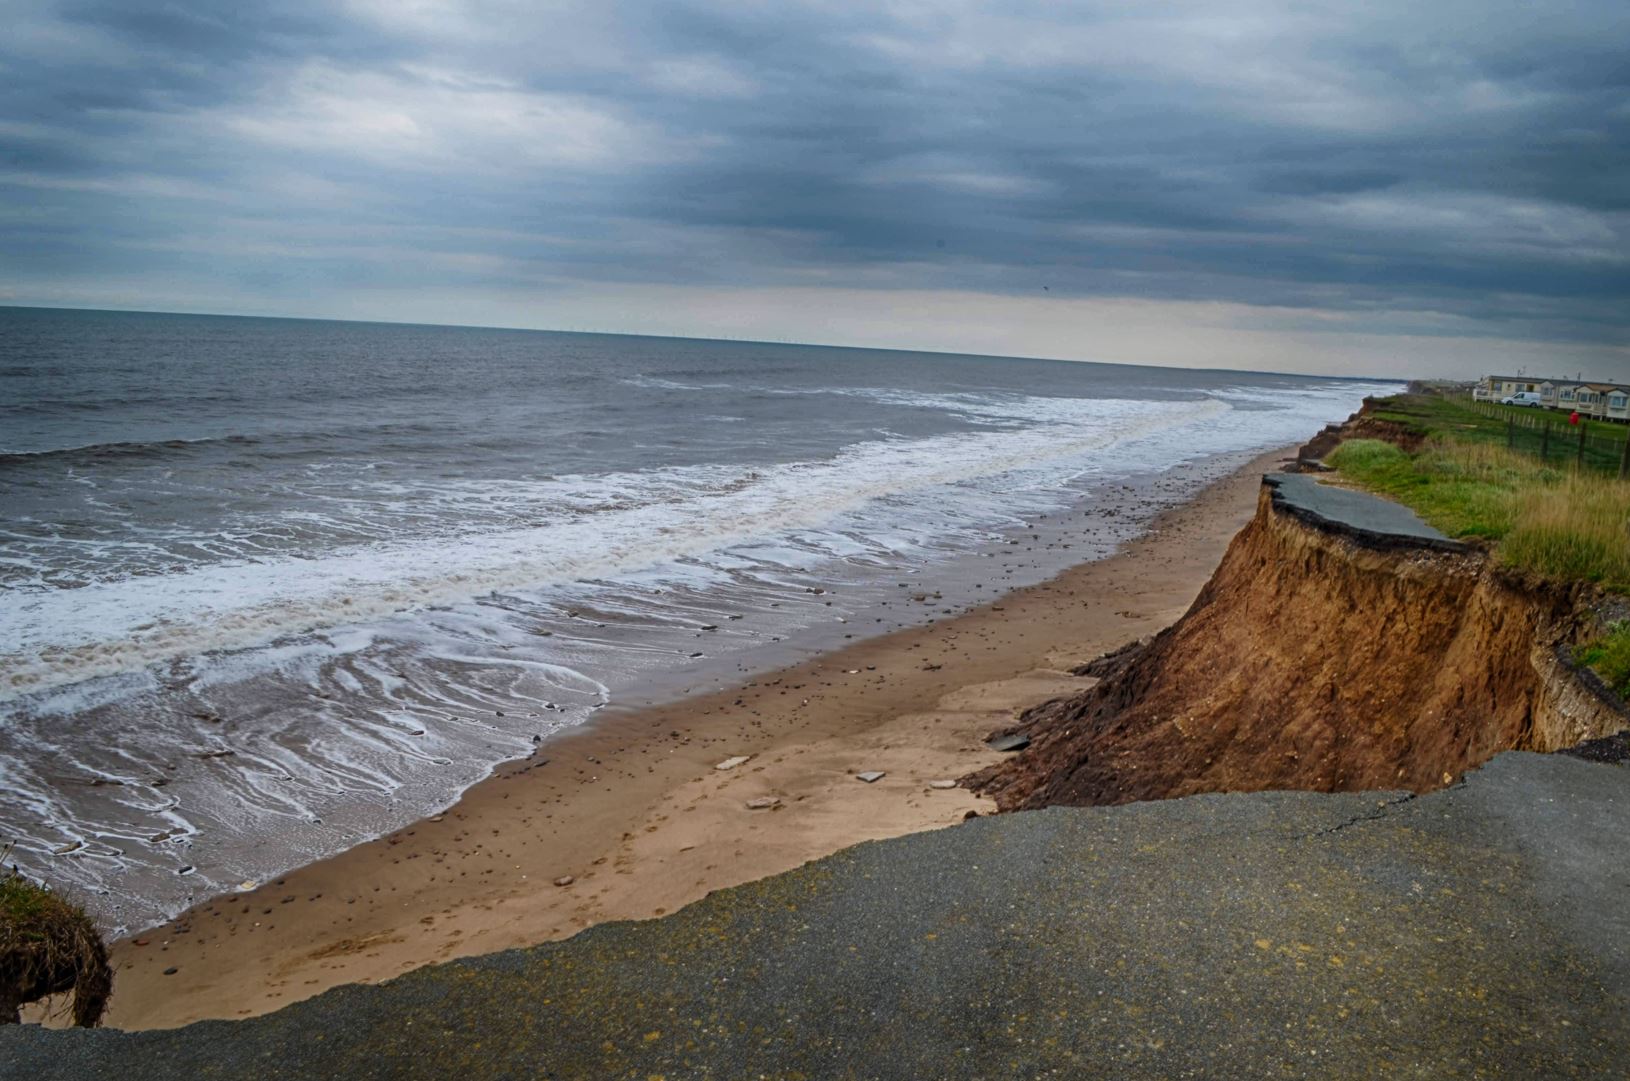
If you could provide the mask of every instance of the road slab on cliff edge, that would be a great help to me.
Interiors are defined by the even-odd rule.
[[[422,969],[383,985],[342,987],[260,1018],[144,1033],[0,1028],[0,1072],[6,1079],[347,1078],[669,1078],[1273,1078],[1630,1077],[1630,770],[1560,756],[1508,753],[1452,789],[1416,798],[1401,793],[1212,795],[1110,808],[1061,808],[980,819],[942,830],[858,846],[789,873],[715,894],[666,919],[597,926],[567,941]]]
[[[1309,474],[1271,473],[1264,476],[1264,483],[1273,489],[1275,505],[1303,517],[1363,536],[1378,538],[1399,538],[1411,543],[1453,551],[1464,551],[1467,545],[1452,539],[1424,522],[1410,509],[1398,503],[1364,492],[1321,483]]]

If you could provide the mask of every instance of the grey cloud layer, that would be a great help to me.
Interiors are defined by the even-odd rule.
[[[298,301],[312,290],[454,285],[541,289],[594,281],[822,285],[1214,300],[1374,314],[1377,330],[1444,314],[1497,335],[1623,343],[1630,334],[1630,8],[1616,0],[1520,7],[1487,3],[899,4],[535,4],[360,1],[344,5],[163,3],[88,1],[5,8],[0,69],[0,268],[13,294],[105,277],[210,282]]]

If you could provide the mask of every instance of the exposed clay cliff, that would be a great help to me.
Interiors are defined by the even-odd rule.
[[[1406,450],[1414,450],[1423,442],[1423,436],[1405,425],[1374,415],[1374,400],[1366,397],[1360,410],[1352,415],[1346,422],[1329,424],[1298,450],[1297,459],[1299,463],[1319,462],[1344,440],[1358,438],[1378,439],[1393,443]]]
[[[1556,751],[1630,726],[1622,705],[1567,663],[1569,649],[1592,625],[1589,587],[1562,587],[1513,578],[1476,548],[1365,534],[1278,505],[1265,484],[1254,519],[1234,540],[1218,569],[1186,615],[1141,648],[1113,655],[1094,669],[1103,679],[1081,694],[1049,702],[1023,713],[1015,730],[1031,737],[1029,749],[965,780],[1007,810],[1055,805],[1102,805],[1220,791],[1409,789],[1420,793],[1445,784],[1505,749]]]

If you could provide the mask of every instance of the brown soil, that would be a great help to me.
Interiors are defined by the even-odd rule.
[[[1009,810],[1058,804],[1102,805],[1220,791],[1434,789],[1505,749],[1554,750],[1617,731],[1626,718],[1574,676],[1560,647],[1590,624],[1584,591],[1517,581],[1492,566],[1482,553],[1372,546],[1276,511],[1264,486],[1253,521],[1233,542],[1218,569],[1187,614],[1132,656],[1117,658],[1096,687],[1032,708],[1013,730],[1031,736],[1029,750],[968,777],[965,782]]]

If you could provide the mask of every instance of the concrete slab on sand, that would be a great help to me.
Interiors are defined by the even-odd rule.
[[[1398,503],[1360,491],[1321,483],[1311,474],[1270,473],[1264,476],[1264,482],[1272,489],[1275,506],[1308,520],[1368,539],[1392,539],[1410,544],[1452,551],[1464,551],[1467,546],[1451,539],[1419,518],[1412,510]]]
[[[381,986],[340,988],[265,1017],[158,1032],[0,1030],[0,1076],[41,1079],[252,1078],[905,1078],[1625,1077],[1630,1064],[1630,770],[1561,756],[1504,754],[1456,788],[1428,795],[1264,793],[1008,815],[853,848],[790,873],[716,894],[663,920],[598,926],[568,941],[422,969]]]

